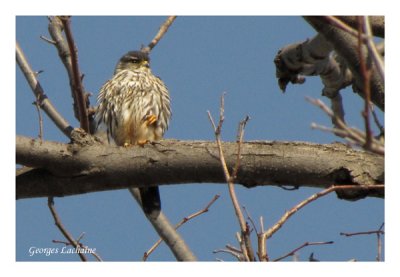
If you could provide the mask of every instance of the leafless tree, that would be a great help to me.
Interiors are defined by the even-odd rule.
[[[16,161],[23,168],[18,168],[16,174],[16,199],[48,197],[50,209],[57,226],[68,240],[67,244],[75,248],[83,247],[79,240],[69,235],[57,215],[53,201],[55,197],[76,195],[84,193],[135,187],[139,184],[157,184],[162,185],[210,182],[228,184],[240,231],[237,235],[239,248],[229,245],[220,251],[229,253],[241,261],[272,261],[295,255],[297,250],[309,245],[328,244],[332,242],[308,242],[280,258],[270,259],[265,243],[290,217],[307,204],[335,191],[341,199],[356,200],[368,197],[384,198],[384,129],[374,113],[375,108],[384,111],[384,43],[375,44],[373,37],[384,37],[384,17],[357,17],[316,17],[308,16],[303,18],[316,30],[316,36],[301,43],[290,44],[280,49],[275,59],[279,87],[284,91],[289,83],[303,84],[306,76],[319,76],[324,86],[322,95],[328,98],[331,104],[330,108],[320,100],[308,99],[312,103],[322,109],[332,120],[333,127],[313,125],[317,129],[325,130],[345,139],[348,143],[321,144],[273,141],[246,142],[243,138],[247,118],[239,123],[237,143],[222,142],[220,135],[224,119],[224,102],[222,97],[218,122],[209,112],[210,121],[215,133],[216,141],[190,141],[164,140],[158,143],[131,150],[108,145],[99,137],[93,135],[93,115],[96,108],[91,105],[84,86],[71,25],[71,18],[66,16],[49,17],[49,32],[52,39],[45,39],[56,47],[69,77],[75,117],[80,121],[80,126],[71,126],[54,107],[41,86],[20,45],[16,43],[16,57],[18,65],[32,89],[40,117],[42,110],[70,140],[69,144],[42,140],[42,130],[38,139],[16,135]],[[250,188],[258,186],[290,184],[296,187],[304,186],[321,188],[321,190],[290,209],[271,228],[264,230],[262,217],[258,229],[252,217],[245,217],[236,197],[234,184]],[[149,219],[157,232],[170,248],[177,260],[190,261],[198,259],[162,212],[158,219]],[[363,131],[347,126],[342,101],[341,90],[351,85],[354,91],[366,101],[363,113],[365,125]],[[159,31],[148,45],[143,47],[143,51],[150,52],[164,36],[177,17],[171,15],[160,27]],[[372,118],[382,133],[373,137],[371,130]],[[251,241],[251,228],[256,229],[257,242],[255,248]],[[215,199],[203,209],[188,218],[183,222],[207,211]],[[133,196],[140,203],[135,191],[131,190]],[[152,252],[153,248],[145,254],[144,260]],[[134,158],[135,163],[127,162]],[[84,261],[86,256],[79,254]]]

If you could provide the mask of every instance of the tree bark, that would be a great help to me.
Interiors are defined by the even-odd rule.
[[[127,148],[104,145],[87,135],[70,144],[38,140],[21,136],[16,136],[16,163],[33,168],[29,170],[17,170],[16,185],[16,199],[55,196],[65,196],[93,192],[128,188],[155,184],[160,185],[194,183],[225,183],[225,179],[219,159],[216,143],[208,141],[191,141],[165,140],[144,146]],[[352,149],[342,144],[337,143],[324,145],[301,142],[256,141],[242,143],[240,167],[235,182],[249,188],[264,185],[287,185],[325,188],[333,184],[347,184],[370,185],[384,183],[384,158],[377,155]],[[223,148],[228,168],[234,168],[237,158],[237,142],[223,142]],[[349,199],[369,196],[384,197],[383,189],[381,190],[369,190],[341,195],[341,197]]]

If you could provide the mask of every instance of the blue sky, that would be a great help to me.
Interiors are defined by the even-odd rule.
[[[153,72],[161,77],[168,87],[171,95],[173,118],[165,137],[184,140],[214,140],[213,131],[207,116],[207,109],[217,118],[221,93],[225,92],[225,119],[222,135],[225,141],[235,141],[238,122],[248,115],[252,117],[245,130],[245,140],[278,140],[329,143],[340,140],[332,135],[309,129],[312,122],[330,126],[330,121],[320,110],[305,101],[305,96],[320,98],[322,87],[319,78],[308,78],[304,85],[289,85],[285,94],[281,93],[277,84],[273,60],[280,47],[310,38],[316,33],[301,17],[221,17],[178,17],[166,35],[151,53],[151,64]],[[307,241],[335,241],[332,245],[305,248],[299,252],[299,260],[306,260],[312,251],[315,257],[322,260],[374,260],[376,255],[376,236],[342,237],[338,233],[373,230],[378,228],[384,220],[384,200],[371,198],[354,202],[339,200],[332,194],[313,203],[295,215],[268,243],[270,258],[277,258]],[[127,190],[120,190],[87,194],[55,199],[57,211],[68,230],[76,237],[85,232],[83,243],[95,249],[105,261],[138,261],[157,239],[156,234]],[[111,77],[116,63],[122,54],[130,50],[138,49],[153,38],[165,17],[90,17],[72,17],[72,27],[77,46],[81,72],[85,74],[84,83],[86,90],[93,93],[91,100],[92,106],[102,84]],[[213,261],[218,258],[228,261],[233,259],[229,255],[211,253],[227,244],[238,246],[234,235],[239,229],[229,197],[227,186],[223,184],[191,184],[161,187],[163,210],[172,222],[178,222],[184,217],[202,208],[217,194],[222,195],[207,213],[184,225],[179,231],[200,260]],[[46,93],[56,107],[72,125],[79,126],[73,116],[71,99],[67,76],[54,47],[40,39],[40,35],[47,36],[47,17],[16,17],[16,38],[34,69],[44,71],[38,77]],[[51,240],[65,240],[56,227],[47,206],[47,198],[18,200],[16,204],[16,261],[78,261],[78,255],[29,255],[29,247],[62,247]],[[256,221],[263,215],[265,228],[273,225],[283,213],[318,190],[302,188],[292,192],[273,187],[263,187],[248,189],[237,186],[238,199]],[[34,137],[38,135],[37,111],[32,104],[34,97],[17,67],[16,69],[16,134]],[[363,101],[349,89],[343,91],[347,123],[351,126],[363,127],[361,113]],[[44,115],[44,139],[67,142],[66,138]],[[149,260],[161,261],[174,259],[169,250],[163,245],[150,256]]]

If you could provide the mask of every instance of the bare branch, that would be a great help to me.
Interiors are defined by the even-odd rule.
[[[385,80],[385,76],[384,63],[381,55],[380,55],[376,45],[373,39],[373,36],[370,23],[370,17],[368,16],[364,16],[362,17],[362,21],[363,27],[367,37],[366,43],[370,54],[374,62],[378,72],[383,81]]]
[[[385,234],[383,230],[384,224],[383,222],[378,229],[378,230],[369,231],[365,231],[359,232],[349,233],[341,232],[340,235],[348,237],[360,235],[367,235],[376,234],[377,236],[377,254],[376,259],[377,261],[381,261],[382,259],[382,246],[381,235],[383,235]]]
[[[163,140],[156,144],[133,148],[128,150],[122,147],[115,147],[87,141],[85,136],[80,143],[67,144],[45,141],[41,142],[32,138],[16,136],[16,160],[18,164],[38,168],[25,171],[16,177],[16,199],[31,197],[64,196],[99,191],[138,187],[142,184],[152,183],[160,185],[190,183],[225,183],[225,179],[218,156],[219,151],[214,142],[204,141],[185,141]],[[303,186],[324,188],[335,182],[354,184],[380,184],[384,182],[384,161],[383,157],[363,151],[357,151],[338,143],[324,145],[296,142],[281,142],[256,141],[243,143],[241,167],[236,179],[236,183],[249,187],[261,185],[276,185],[289,184]],[[227,164],[233,169],[237,156],[237,143],[224,142],[223,146]],[[383,197],[384,189],[375,191],[367,191],[358,197],[374,196]]]
[[[239,204],[234,188],[234,177],[232,177],[227,166],[221,141],[221,132],[222,126],[224,119],[224,93],[221,97],[220,113],[220,117],[219,122],[217,127],[209,111],[208,115],[214,130],[216,140],[219,152],[219,156],[222,168],[224,173],[225,179],[228,184],[229,191],[232,202],[236,216],[238,220],[241,231],[241,237],[238,241],[245,247],[242,247],[243,257],[248,261],[254,261],[254,256],[250,239],[250,234]],[[244,127],[249,117],[245,117],[247,118],[240,124],[239,130],[241,133],[237,135],[239,139],[238,144],[238,150],[236,162],[240,161],[240,154],[241,146],[243,138]],[[234,172],[236,175],[239,168],[239,164],[236,164]]]
[[[264,233],[265,238],[268,239],[282,227],[284,223],[286,223],[289,218],[296,213],[302,208],[314,201],[334,191],[343,190],[356,190],[360,189],[362,190],[366,189],[367,190],[372,189],[383,188],[385,185],[372,185],[364,186],[344,185],[334,185],[324,190],[314,194],[305,200],[301,202],[286,212],[276,224]]]
[[[141,49],[141,51],[148,53],[154,48],[166,33],[176,18],[178,16],[169,16],[166,20],[160,27],[158,32],[151,42],[150,42],[148,46]]]
[[[227,253],[231,255],[237,259],[239,261],[245,261],[245,260],[242,253],[241,252],[237,252],[237,251],[226,248],[227,249],[221,249],[213,250],[213,252],[214,254],[219,253]]]
[[[86,101],[84,94],[84,89],[81,81],[81,74],[79,69],[77,53],[77,49],[72,35],[70,17],[66,16],[59,17],[63,24],[64,30],[67,40],[71,57],[72,76],[71,80],[74,98],[77,104],[79,116],[78,120],[80,121],[80,127],[88,133],[89,133],[89,122],[87,110],[88,104]]]
[[[87,246],[82,244],[80,241],[85,233],[82,233],[78,238],[76,241],[79,245],[81,250],[82,249],[85,250],[80,252],[83,253],[89,253],[98,261],[103,261],[99,254],[94,251],[93,251]],[[63,244],[67,246],[71,246],[73,245],[69,242],[57,240],[52,240],[53,243],[58,243]]]
[[[16,46],[16,58],[18,65],[23,73],[35,96],[35,98],[39,105],[60,130],[69,138],[73,129],[71,125],[60,115],[51,102],[45,94],[37,78],[35,73],[32,69],[23,52],[17,41]]]
[[[42,115],[40,107],[40,102],[38,97],[33,103],[33,106],[34,104],[36,108],[38,113],[39,129],[39,133],[38,137],[41,142],[43,141],[43,122]]]
[[[208,212],[209,209],[214,202],[220,197],[219,195],[215,195],[211,201],[202,209],[188,216],[183,218],[179,223],[174,226],[175,230],[176,230],[182,226],[184,224],[190,220],[204,213]],[[143,257],[142,260],[145,261],[146,261],[149,255],[161,244],[162,240],[163,239],[159,239],[149,250],[145,252]]]
[[[147,218],[154,228],[158,234],[164,241],[174,255],[178,261],[196,261],[197,259],[179,233],[175,229],[163,212],[161,211],[159,215],[155,218],[147,215]],[[129,191],[139,204],[141,205],[140,196],[140,191],[136,188],[129,187]]]
[[[385,150],[384,149],[384,144],[383,142],[372,137],[369,138],[371,142],[367,144],[367,138],[366,134],[355,128],[351,128],[347,126],[344,122],[335,116],[334,112],[325,105],[322,101],[318,99],[314,99],[306,97],[307,101],[317,106],[323,110],[336,124],[334,124],[338,127],[333,129],[319,126],[315,124],[311,124],[313,128],[317,128],[325,131],[329,131],[339,136],[350,140],[350,142],[360,146],[367,150],[380,155],[384,155]],[[369,121],[367,121],[365,125],[369,126]]]
[[[270,228],[267,231],[257,234],[258,240],[258,255],[261,261],[268,261],[268,258],[266,244],[268,239],[275,233],[287,222],[290,217],[296,213],[301,209],[312,202],[334,191],[355,190],[367,190],[371,189],[384,188],[384,185],[359,186],[349,185],[332,185],[332,186],[324,190],[314,194],[308,198],[293,207],[288,211]],[[298,249],[294,249],[296,250],[291,252],[293,256]],[[281,260],[289,255],[286,255],[278,259]],[[264,229],[262,225],[262,230]]]
[[[49,22],[48,29],[53,42],[52,44],[56,47],[59,56],[65,68],[68,75],[71,92],[71,94],[73,101],[73,105],[74,115],[77,120],[80,121],[81,116],[80,114],[83,109],[80,108],[78,102],[79,101],[83,102],[86,110],[86,117],[89,113],[89,102],[88,93],[84,94],[85,91],[82,85],[81,78],[79,71],[73,68],[78,67],[77,63],[77,59],[74,59],[72,55],[75,49],[73,41],[72,40],[73,46],[73,50],[71,53],[69,45],[63,35],[64,25],[60,16],[55,16],[53,17],[49,17]],[[77,100],[75,92],[77,87],[82,93],[84,100]],[[91,111],[89,121],[90,129],[94,129],[94,119]],[[80,85],[81,83],[80,88],[75,86],[75,78]]]
[[[54,201],[53,197],[48,197],[48,206],[53,217],[55,222],[55,224],[60,231],[73,247],[77,250],[81,247],[80,246],[78,242],[72,237],[63,225],[54,206]],[[87,259],[85,255],[79,251],[76,251],[82,261],[87,261]]]
[[[384,234],[384,231],[382,229],[384,225],[383,223],[378,230],[366,231],[357,232],[349,233],[345,232],[341,232],[340,235],[348,237],[360,235],[364,235],[377,234]]]
[[[301,249],[308,246],[321,245],[332,244],[335,242],[331,241],[326,241],[328,242],[306,242],[300,246],[296,248],[288,253],[280,257],[273,260],[274,262],[279,261],[284,259],[290,256],[292,256],[294,255]]]
[[[237,135],[237,144],[238,148],[237,153],[237,157],[234,170],[233,171],[232,176],[233,180],[235,180],[237,175],[240,168],[241,154],[241,147],[243,143],[244,131],[246,125],[250,118],[251,117],[247,116],[239,123]]]
[[[46,37],[42,35],[39,37],[46,42],[50,44],[54,45],[57,43],[55,41]]]
[[[364,58],[362,54],[362,48],[363,44],[361,36],[364,33],[362,21],[363,21],[360,16],[358,19],[359,22],[358,27],[358,51],[360,62],[360,67],[361,73],[363,77],[364,83],[364,95],[365,93],[364,102],[364,110],[361,115],[364,117],[365,129],[365,142],[364,149],[370,149],[372,144],[372,134],[370,124],[370,101],[371,95],[370,86],[371,70],[367,66],[367,62]]]

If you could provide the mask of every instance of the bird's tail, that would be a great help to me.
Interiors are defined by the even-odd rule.
[[[160,213],[161,207],[161,202],[160,198],[159,187],[157,186],[148,186],[150,187],[139,188],[142,205],[142,208],[145,214],[150,217],[154,219],[157,218]]]

